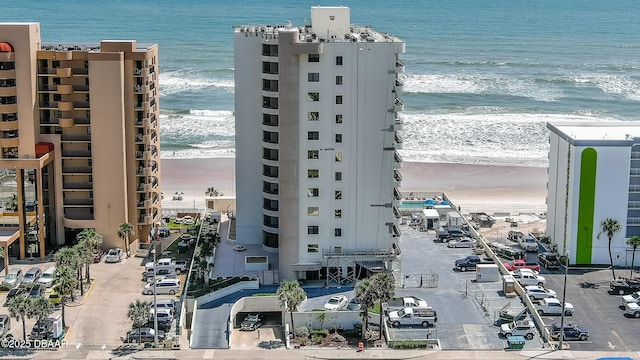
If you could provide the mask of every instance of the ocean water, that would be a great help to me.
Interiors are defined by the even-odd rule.
[[[590,0],[405,0],[401,2],[377,0],[331,2],[327,1],[191,0],[115,0],[100,2],[68,0],[63,3],[31,0],[4,0],[0,21],[40,21],[43,42],[69,42],[96,43],[103,39],[134,39],[146,43],[158,43],[160,51],[161,141],[163,158],[234,157],[234,110],[233,26],[248,24],[281,24],[290,19],[297,27],[309,21],[311,5],[350,6],[352,22],[396,35],[406,42],[404,83],[404,148],[401,152],[406,161],[450,162],[476,164],[546,166],[548,146],[547,121],[601,121],[640,120],[640,2],[633,0],[600,1]]]

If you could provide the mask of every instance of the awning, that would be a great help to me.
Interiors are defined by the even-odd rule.
[[[375,260],[371,261],[356,261],[356,264],[361,265],[359,266],[363,267],[372,272],[381,272],[386,270],[386,268],[384,262],[380,260]]]
[[[297,263],[291,265],[291,270],[294,271],[317,271],[321,269],[322,267],[321,263]]]

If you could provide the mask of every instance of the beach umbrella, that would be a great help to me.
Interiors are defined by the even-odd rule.
[[[450,202],[446,201],[442,201],[441,203],[440,201],[440,205],[450,205]]]
[[[432,199],[427,199],[425,202],[425,204],[431,205],[435,204],[435,201]]]

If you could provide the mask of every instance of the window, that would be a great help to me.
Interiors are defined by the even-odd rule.
[[[342,181],[342,172],[335,172],[335,181]]]
[[[331,21],[335,20],[335,16],[331,15],[330,18],[330,20],[333,20]]]
[[[341,123],[343,122],[343,118],[342,114],[337,114],[335,117],[335,122],[337,123]]]
[[[308,121],[318,121],[319,119],[319,112],[308,112]]]
[[[334,231],[334,236],[337,237],[341,237],[342,235],[342,229],[340,228],[335,228]]]
[[[336,105],[337,104],[342,104],[343,102],[343,97],[341,95],[337,95],[335,98]]]
[[[342,85],[343,83],[343,76],[336,76],[335,79],[335,84],[338,85]]]
[[[318,178],[319,176],[319,170],[317,169],[309,169],[308,172],[308,178]]]
[[[308,54],[308,62],[319,62],[319,54]]]
[[[343,158],[343,154],[340,152],[336,152],[335,155],[335,162],[342,162]]]
[[[338,143],[342,143],[342,134],[335,134],[335,142]]]
[[[319,140],[319,132],[317,131],[309,131],[308,134],[308,140]]]
[[[308,159],[318,159],[319,157],[319,150],[309,150],[308,153]]]
[[[310,197],[318,197],[319,195],[319,189],[317,188],[307,188],[307,196]]]
[[[308,207],[307,210],[307,215],[310,216],[318,216],[319,214],[319,207]]]
[[[335,196],[334,194],[335,199],[342,199],[342,191],[335,191]]]
[[[335,209],[334,212],[334,217],[337,218],[341,218],[342,216],[342,210],[340,209]]]
[[[341,56],[336,56],[336,65],[343,65],[343,57]]]
[[[319,73],[308,73],[308,82],[319,82]]]
[[[315,102],[319,101],[319,93],[315,92],[310,92],[309,94],[308,92],[308,97],[309,101],[311,101]]]
[[[317,244],[308,244],[307,247],[307,252],[310,253],[318,253],[319,251],[319,245]]]
[[[319,226],[308,226],[307,229],[307,233],[310,235],[315,235],[319,234]]]

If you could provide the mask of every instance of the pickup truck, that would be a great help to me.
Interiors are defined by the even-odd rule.
[[[145,272],[155,268],[158,270],[161,269],[170,269],[174,271],[178,276],[181,272],[185,272],[187,271],[185,262],[178,262],[170,258],[162,258],[157,260],[156,264],[149,262],[145,264]]]
[[[538,255],[538,263],[547,269],[557,269],[560,267],[560,263],[558,255],[553,253],[548,252],[544,252]]]
[[[612,293],[620,295],[630,294],[636,291],[640,290],[640,279],[634,279],[618,278],[610,281],[610,288]]]
[[[428,308],[427,302],[423,299],[412,296],[407,296],[409,297],[397,298],[393,299],[388,302],[387,306],[389,311],[398,310],[406,308],[415,308],[413,309],[422,308]]]
[[[523,286],[532,286],[530,285],[544,286],[546,283],[546,279],[542,276],[532,271],[522,271],[522,269],[518,271],[511,273],[518,282]]]
[[[522,249],[528,252],[537,252],[538,250],[538,243],[537,239],[533,236],[529,234],[522,237],[517,240],[519,244]]]
[[[429,327],[434,325],[437,321],[437,312],[432,308],[412,308],[408,307],[397,311],[393,311],[389,313],[389,322],[392,327],[409,326],[419,325],[423,327]]]
[[[530,269],[538,272],[540,271],[540,267],[537,263],[533,262],[526,262],[523,260],[516,259],[518,260],[513,260],[509,262],[504,262],[503,264],[508,271],[514,271],[516,270],[525,268],[526,269]]]
[[[471,255],[464,258],[455,261],[455,267],[461,271],[474,270],[476,269],[476,265],[481,264],[485,264],[494,263],[493,259],[487,258],[481,258],[476,255]]]
[[[556,298],[543,298],[540,305],[535,310],[541,315],[562,315],[562,302]],[[565,302],[564,310],[566,316],[571,316],[574,312],[574,308],[572,304]]]

